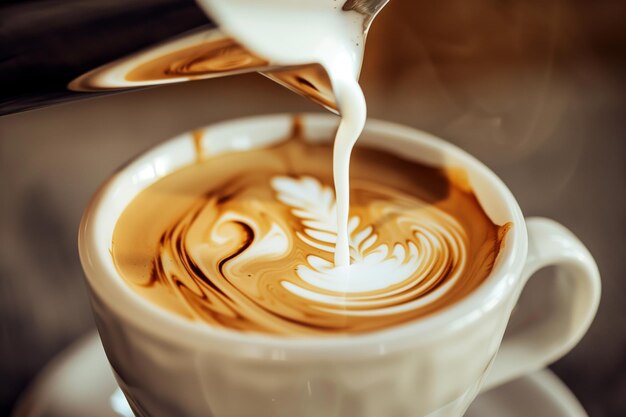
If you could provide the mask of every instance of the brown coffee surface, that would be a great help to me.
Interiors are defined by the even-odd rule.
[[[332,178],[332,148],[329,144],[309,143],[299,135],[270,147],[199,158],[197,162],[169,174],[140,193],[123,212],[115,227],[111,253],[120,275],[140,295],[175,314],[219,328],[294,336],[350,334],[384,329],[423,317],[453,305],[478,287],[491,272],[510,224],[496,225],[487,216],[459,169],[440,169],[413,162],[380,150],[357,145],[351,161],[351,204],[350,208],[351,266],[349,271],[332,268],[336,224]]]

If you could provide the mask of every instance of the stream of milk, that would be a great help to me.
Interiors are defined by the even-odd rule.
[[[334,256],[335,268],[347,268],[350,264],[348,223],[349,207],[349,167],[351,151],[364,127],[366,116],[366,104],[358,79],[363,57],[365,37],[364,29],[366,16],[353,11],[342,11],[343,0],[199,0],[199,2],[214,19],[219,22],[222,28],[251,50],[274,63],[287,66],[317,63],[324,67],[329,77],[340,113],[341,119],[334,143],[333,164],[333,173],[337,210],[337,237]]]

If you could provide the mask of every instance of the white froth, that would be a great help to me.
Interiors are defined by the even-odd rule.
[[[325,259],[313,255],[307,256],[307,264],[296,267],[299,279],[321,291],[314,291],[284,280],[281,284],[292,293],[301,297],[341,308],[346,306],[367,307],[368,311],[352,312],[345,314],[389,314],[405,311],[425,305],[444,294],[455,283],[464,267],[466,260],[465,237],[461,227],[453,217],[435,207],[428,207],[429,215],[424,214],[418,223],[411,219],[399,219],[414,237],[415,241],[403,244],[399,242],[379,242],[373,226],[363,224],[356,215],[347,220],[347,235],[352,263],[349,267],[337,266]],[[296,236],[310,247],[331,253],[338,236],[337,224],[334,220],[336,206],[330,188],[311,177],[292,178],[279,176],[272,179],[271,185],[277,193],[277,199],[291,208],[291,212],[307,228]],[[446,274],[446,263],[436,263],[437,259],[445,258],[447,253],[451,259],[459,260],[456,271],[452,273],[445,284],[418,300],[394,307],[383,307],[390,298],[417,286],[429,287],[433,280]],[[358,293],[378,293],[367,297]],[[348,300],[346,294],[352,295]]]

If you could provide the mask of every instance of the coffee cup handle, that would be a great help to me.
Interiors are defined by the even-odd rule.
[[[532,315],[537,311],[538,303],[527,302],[523,304],[518,303],[512,315],[527,318],[513,329],[507,329],[501,345],[490,370],[486,377],[482,390],[486,390],[542,368],[562,357],[578,343],[589,327],[598,307],[601,289],[600,276],[596,263],[587,249],[573,233],[555,221],[544,218],[530,218],[526,220],[528,233],[528,255],[522,274],[522,284],[519,291],[537,271],[545,267],[552,266],[556,267],[556,273],[553,279],[557,279],[558,290],[551,305],[547,308],[543,306],[545,317],[533,320]]]

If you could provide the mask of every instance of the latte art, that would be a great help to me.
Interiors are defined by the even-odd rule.
[[[169,175],[142,192],[122,214],[115,229],[112,253],[122,277],[143,296],[180,315],[218,327],[295,336],[306,335],[365,332],[397,325],[453,304],[477,287],[489,275],[508,226],[495,226],[484,213],[474,195],[448,173],[366,148],[357,149],[351,161],[352,179],[349,224],[350,267],[336,267],[333,259],[337,237],[337,209],[330,176],[333,150],[329,145],[314,145],[296,137],[273,147],[211,157]]]
[[[281,283],[295,295],[329,304],[322,309],[339,308],[345,314],[386,314],[388,305],[397,310],[408,310],[422,303],[418,298],[432,288],[448,274],[448,287],[456,281],[465,261],[465,238],[461,226],[449,215],[420,201],[391,193],[387,189],[375,190],[374,184],[363,184],[364,188],[353,189],[354,195],[366,194],[371,203],[356,211],[364,211],[362,216],[353,215],[349,221],[351,265],[349,269],[337,267],[323,257],[309,254],[304,265],[297,265],[296,274],[306,285],[301,286],[288,280]],[[272,182],[280,201],[292,207],[291,214],[300,219],[305,231],[296,233],[298,239],[310,247],[328,253],[333,253],[336,241],[336,208],[330,186],[322,186],[315,178],[305,177],[298,180],[285,177],[275,177]],[[363,224],[361,218],[388,218],[387,222],[376,233],[372,225]],[[351,311],[353,307],[362,307],[364,311]],[[446,288],[438,288],[438,292],[444,292]],[[420,301],[420,303],[405,303],[408,301]],[[321,291],[333,292],[328,294]]]

